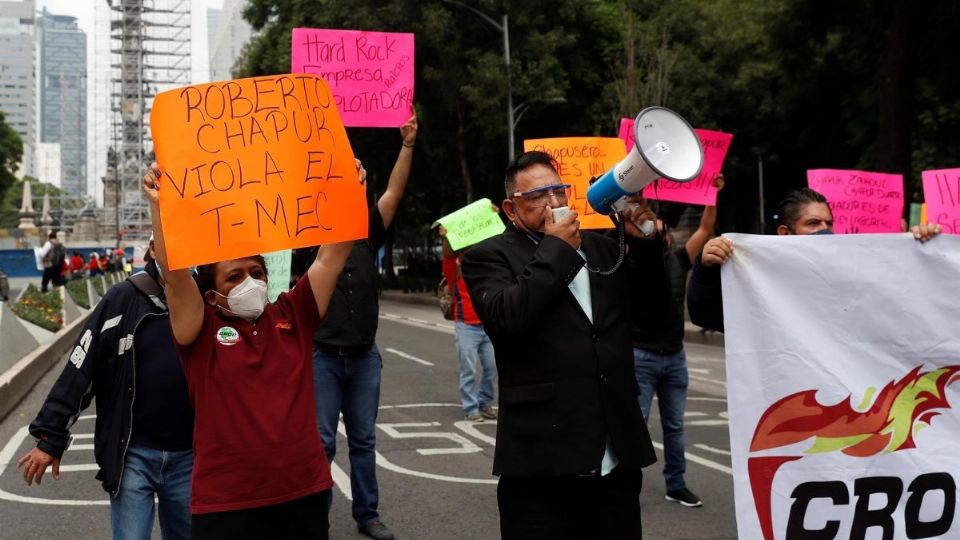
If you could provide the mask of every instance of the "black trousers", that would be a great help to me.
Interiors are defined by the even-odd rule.
[[[328,540],[328,512],[327,503],[329,490],[311,495],[284,503],[258,508],[193,515],[191,526],[191,540]]]
[[[636,540],[642,538],[639,496],[642,482],[642,473],[618,467],[609,476],[539,477],[523,477],[501,476],[497,489],[502,540],[518,540],[561,539],[578,540],[601,537],[606,540]]]
[[[47,292],[49,283],[52,282],[55,287],[63,284],[61,280],[61,268],[55,267],[50,267],[43,270],[41,285],[41,292]]]

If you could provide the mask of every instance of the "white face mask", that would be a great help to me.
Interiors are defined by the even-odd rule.
[[[268,301],[268,290],[266,282],[261,280],[257,280],[248,275],[241,283],[233,288],[226,297],[230,312],[241,318],[252,321],[258,318],[262,313]],[[214,291],[218,296],[225,296],[215,291]]]

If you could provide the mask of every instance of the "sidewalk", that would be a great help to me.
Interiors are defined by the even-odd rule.
[[[685,334],[684,341],[688,343],[696,343],[720,347],[724,347],[724,337],[722,333],[704,330],[689,321],[685,321]],[[383,290],[380,297],[387,300],[412,304],[434,306],[439,310],[438,300],[435,295],[428,293],[406,293],[399,290]]]

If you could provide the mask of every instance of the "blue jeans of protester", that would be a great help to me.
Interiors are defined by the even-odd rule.
[[[161,533],[164,540],[188,540],[190,536],[191,515],[189,505],[191,478],[194,454],[192,450],[180,451],[165,451],[132,445],[128,447],[119,490],[111,500],[111,522],[114,540],[138,540],[149,539],[153,528],[155,495],[159,502],[158,511]]]
[[[634,347],[635,372],[639,390],[639,403],[645,420],[649,421],[651,407],[653,396],[657,394],[663,433],[664,457],[664,467],[663,472],[667,490],[673,491],[685,488],[685,450],[683,425],[689,378],[684,350],[670,354],[662,354]]]
[[[477,413],[480,408],[489,406],[493,403],[494,395],[494,381],[497,376],[493,346],[482,325],[471,325],[458,320],[455,324],[455,341],[460,363],[460,369],[459,388],[461,401],[465,414],[469,415]],[[478,370],[482,371],[478,380]]]
[[[328,461],[332,463],[336,452],[336,437],[339,416],[342,412],[349,452],[350,474],[352,497],[352,515],[359,527],[379,518],[378,510],[379,494],[376,472],[375,446],[376,442],[375,426],[379,404],[382,361],[378,348],[375,344],[369,351],[355,355],[341,356],[327,354],[315,348],[313,358],[317,418],[319,430]]]

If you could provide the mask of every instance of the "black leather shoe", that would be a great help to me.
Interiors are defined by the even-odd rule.
[[[375,520],[357,528],[360,533],[376,540],[394,540],[394,535],[390,529],[379,520]]]

